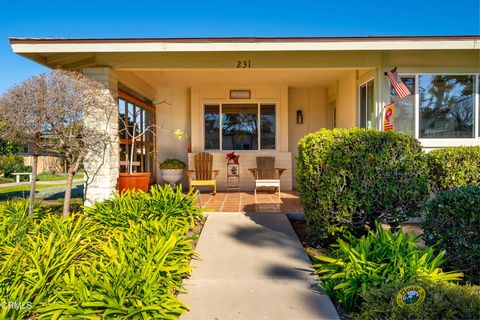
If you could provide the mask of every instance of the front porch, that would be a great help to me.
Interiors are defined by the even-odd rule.
[[[254,192],[220,192],[215,195],[207,192],[200,193],[199,204],[207,212],[229,212],[252,213],[260,212],[263,213],[303,213],[303,209],[300,203],[299,193],[295,191],[280,192],[280,194],[269,191],[259,191],[255,197]]]

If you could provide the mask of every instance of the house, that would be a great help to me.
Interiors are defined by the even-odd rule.
[[[11,38],[10,42],[14,52],[50,68],[61,67],[80,71],[104,84],[112,98],[111,115],[123,117],[125,123],[157,124],[157,134],[146,136],[137,147],[134,161],[137,171],[151,172],[154,180],[160,182],[157,162],[167,158],[178,158],[193,165],[193,154],[202,150],[214,154],[214,168],[220,169],[219,190],[226,189],[226,152],[236,150],[240,155],[241,190],[253,189],[253,180],[248,173],[248,168],[255,167],[255,158],[260,155],[275,155],[276,166],[287,169],[282,178],[282,190],[295,188],[295,169],[296,144],[301,137],[322,128],[349,128],[353,126],[382,129],[383,109],[389,103],[396,101],[395,130],[417,136],[426,150],[448,146],[479,145],[480,113],[479,109],[480,35],[467,36],[350,37],[272,38],[92,39],[49,39]],[[129,139],[119,133],[118,121],[109,121],[107,133],[119,138],[102,159],[92,160],[86,164],[87,176],[90,164],[102,163],[87,192],[87,199],[93,201],[108,197],[114,189],[118,172],[125,172],[129,159]],[[384,73],[395,67],[412,94],[400,101]],[[167,132],[182,129],[191,137],[191,147],[186,139],[180,140]],[[135,109],[140,116],[132,118]],[[107,120],[95,119],[100,123]]]

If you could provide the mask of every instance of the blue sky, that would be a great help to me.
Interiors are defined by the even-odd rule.
[[[4,0],[0,6],[0,93],[17,83],[33,75],[46,71],[46,69],[24,58],[13,54],[8,42],[8,37],[203,37],[230,36],[356,36],[379,35],[449,35],[480,34],[480,9],[478,0],[372,1],[253,1],[249,0],[239,1],[145,1],[139,0],[123,1],[74,1],[62,0],[36,1]]]

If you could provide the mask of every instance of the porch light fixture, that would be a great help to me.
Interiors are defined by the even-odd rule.
[[[299,124],[303,124],[303,114],[302,110],[297,110],[296,115],[296,123]]]

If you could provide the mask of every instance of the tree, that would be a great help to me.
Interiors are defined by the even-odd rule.
[[[45,102],[46,85],[45,74],[39,76],[35,76],[11,88],[0,97],[0,137],[4,140],[9,140],[20,145],[31,145],[33,153],[32,174],[30,189],[29,217],[33,218],[34,195],[36,184],[38,157],[45,149],[44,140],[40,139],[44,131],[44,125],[47,106]]]
[[[110,137],[98,122],[92,125],[93,118],[108,119],[110,107],[113,102],[111,98],[105,95],[103,86],[99,83],[89,79],[80,73],[58,69],[32,78],[13,88],[3,95],[0,103],[2,110],[2,120],[12,130],[7,136],[15,142],[32,144],[34,148],[34,160],[32,168],[32,179],[30,199],[30,216],[32,213],[37,161],[40,151],[54,152],[63,158],[66,164],[67,172],[66,188],[62,215],[65,217],[69,212],[73,179],[81,164],[88,152],[105,152]]]

